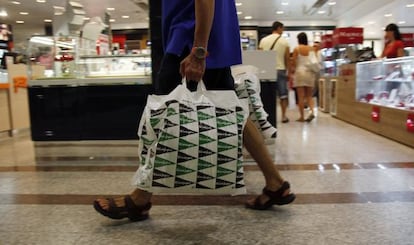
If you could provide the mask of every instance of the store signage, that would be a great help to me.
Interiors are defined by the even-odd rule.
[[[405,33],[401,34],[403,42],[404,42],[404,46],[407,47],[414,47],[414,33]]]
[[[333,35],[331,34],[325,34],[327,35],[323,35],[321,39],[321,48],[333,48]]]
[[[406,125],[408,133],[409,132],[414,133],[414,113],[410,113],[412,114],[408,114]]]
[[[347,27],[349,28],[337,28],[334,30],[333,39],[333,44],[334,46],[338,45],[355,44],[362,44],[363,42],[363,28],[351,27]]]
[[[376,106],[373,106],[371,114],[371,117],[372,121],[376,122],[380,122],[380,107]]]

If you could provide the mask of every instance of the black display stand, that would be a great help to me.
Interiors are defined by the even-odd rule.
[[[268,120],[276,129],[277,127],[277,105],[276,86],[276,82],[274,81],[262,81],[260,82],[261,86],[261,91],[260,95],[264,106],[264,110],[268,113]]]

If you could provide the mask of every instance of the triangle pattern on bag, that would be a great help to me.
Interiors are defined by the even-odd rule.
[[[214,139],[206,135],[202,134],[200,134],[199,137],[199,144],[202,145],[210,143],[216,141],[216,139]]]
[[[182,138],[180,138],[179,141],[179,151],[180,151],[190,148],[198,146],[199,145],[190,142]]]
[[[219,117],[225,116],[233,113],[233,111],[231,110],[217,107],[216,110],[216,116]]]
[[[216,178],[213,176],[208,175],[201,172],[198,172],[197,175],[197,182],[201,182],[214,179]]]
[[[177,137],[168,133],[164,132],[162,132],[160,138],[159,137],[159,142],[162,142],[167,141],[172,139],[176,139]]]
[[[199,131],[200,133],[203,132],[209,131],[215,129],[215,127],[213,127],[207,124],[203,123],[200,122],[199,125]]]
[[[182,114],[180,114],[180,124],[183,125],[196,122],[196,120],[190,118]]]
[[[155,118],[151,118],[150,121],[151,127],[154,128],[160,123],[161,119],[159,118],[153,117]]]
[[[213,164],[202,159],[198,159],[198,165],[197,163],[198,169],[199,170],[201,170],[217,166]]]
[[[198,134],[198,132],[191,130],[183,126],[180,126],[180,138],[183,137],[190,136],[188,135]]]
[[[156,154],[163,154],[177,151],[177,150],[161,144],[160,142],[157,146],[156,150]]]
[[[220,129],[217,130],[218,138],[220,140],[230,137],[233,137],[237,135],[237,134],[227,131]]]
[[[244,115],[241,113],[237,113],[237,123],[240,124],[244,122]]]
[[[213,115],[208,114],[200,111],[197,112],[198,118],[198,120],[203,121],[205,121],[211,119],[216,117]]]
[[[199,158],[209,156],[217,153],[207,148],[200,146],[199,149],[198,154]]]
[[[176,171],[176,176],[184,175],[195,172],[196,170],[191,169],[186,167],[179,164],[177,164]]]
[[[177,177],[176,177],[174,182],[174,186],[175,188],[180,187],[191,185],[195,184],[194,182],[190,181]]]
[[[230,144],[224,143],[226,142],[219,141],[218,144],[218,152],[221,152],[237,148],[238,147]]]
[[[158,116],[162,114],[166,111],[166,108],[161,108],[163,109],[152,110],[150,111],[151,115],[151,117],[154,117]]]
[[[155,181],[153,181],[152,184],[153,187],[170,188],[171,188],[171,187],[164,185]]]
[[[170,101],[166,101],[165,103],[167,106],[168,107],[172,104],[176,104],[180,103],[176,100],[168,100]]]
[[[230,121],[229,121],[219,118],[216,119],[217,123],[217,127],[220,128],[226,127],[229,126],[236,124]]]
[[[197,111],[199,111],[213,108],[213,106],[207,105],[198,105],[197,107]]]
[[[179,106],[179,110],[180,114],[183,113],[193,112],[194,110],[194,109],[184,104],[180,103]]]
[[[193,157],[184,153],[180,151],[178,152],[177,163],[182,163],[196,159],[196,157]]]
[[[165,119],[164,126],[164,128],[169,128],[174,127],[179,125],[175,123],[174,123],[171,121],[167,119]]]
[[[210,179],[212,180],[209,180],[197,182],[197,188],[206,189],[215,189],[215,179]]]
[[[231,174],[235,172],[236,171],[225,168],[219,166],[218,168],[217,166],[217,177],[220,177]]]
[[[165,159],[158,156],[155,157],[154,167],[157,168],[158,168],[171,165],[175,165],[176,163]]]
[[[231,157],[225,156],[227,155],[218,154],[217,161],[217,165],[222,165],[232,161],[233,161],[237,160]]]
[[[162,179],[174,177],[174,176],[168,173],[161,171],[157,169],[154,169],[153,174],[153,180],[157,180]]]
[[[229,186],[236,184],[228,181],[227,181],[219,179],[216,179],[216,187],[215,185],[216,189],[217,189]]]
[[[168,107],[167,112],[167,117],[172,117],[170,116],[177,115],[178,114],[176,110],[174,108]]]

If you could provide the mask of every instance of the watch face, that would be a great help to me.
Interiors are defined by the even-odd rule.
[[[206,54],[206,50],[205,49],[201,47],[197,47],[195,50],[195,56],[198,58],[205,58]]]

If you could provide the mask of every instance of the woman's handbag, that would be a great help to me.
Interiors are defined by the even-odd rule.
[[[139,188],[150,192],[225,194],[237,195],[245,193],[243,173],[243,158],[242,149],[243,129],[249,113],[247,100],[239,100],[234,91],[214,91],[206,90],[204,85],[201,81],[196,92],[190,92],[184,83],[167,95],[163,96],[149,95],[147,103],[138,129],[140,166],[133,179],[133,184]]]

